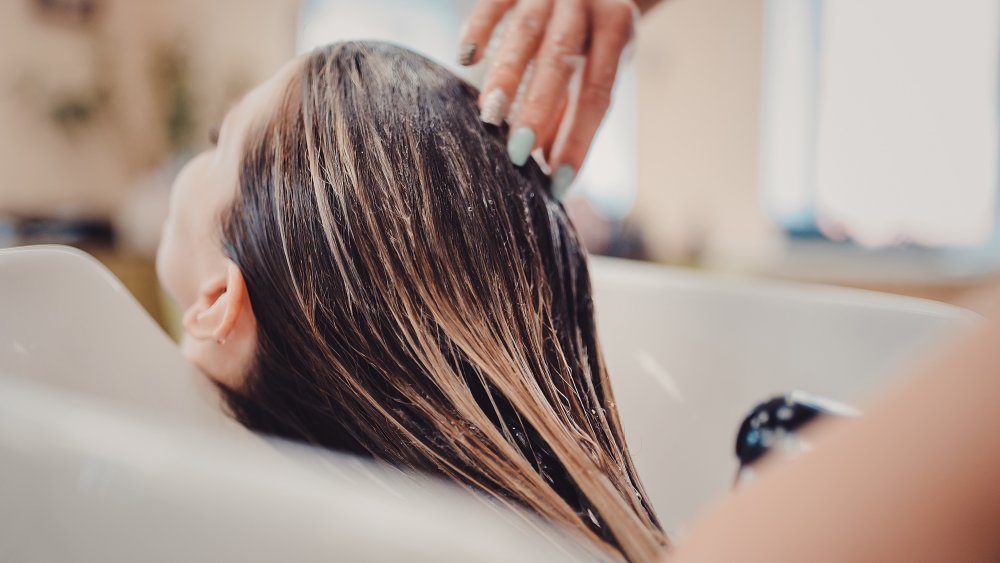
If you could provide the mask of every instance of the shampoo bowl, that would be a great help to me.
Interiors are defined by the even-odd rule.
[[[249,433],[223,415],[213,390],[181,357],[176,348],[119,282],[93,258],[72,248],[47,246],[0,250],[0,560],[150,561],[391,560],[435,561],[578,560],[589,556],[560,533],[522,520],[444,485],[369,467],[355,459],[273,445]],[[711,500],[729,490],[737,464],[732,452],[733,439],[746,410],[764,398],[796,389],[856,404],[864,394],[891,381],[894,373],[976,319],[971,312],[938,303],[861,291],[805,285],[726,279],[686,270],[597,258],[591,264],[599,331],[627,438],[654,506],[669,534],[683,529]]]

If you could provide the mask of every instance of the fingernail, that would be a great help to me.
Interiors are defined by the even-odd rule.
[[[495,89],[486,96],[481,112],[480,119],[484,122],[496,126],[500,126],[505,118],[509,107],[509,100],[505,92],[500,89]]]
[[[531,128],[525,127],[519,127],[510,136],[507,146],[508,154],[512,162],[517,166],[521,166],[525,164],[534,146],[536,137],[534,132]]]
[[[562,200],[576,176],[576,171],[574,167],[568,164],[565,164],[558,167],[552,176],[551,189],[553,197],[559,200]]]
[[[471,65],[477,51],[477,45],[473,42],[469,42],[462,45],[460,49],[458,61],[460,65],[466,66]]]

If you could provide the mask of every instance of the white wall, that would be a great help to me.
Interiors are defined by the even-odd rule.
[[[666,261],[688,261],[697,253],[707,262],[734,267],[774,252],[782,240],[761,210],[757,189],[757,156],[760,89],[762,0],[667,0],[642,19],[636,60],[639,84],[639,140],[638,145],[639,191],[633,216],[641,226],[653,258]]]

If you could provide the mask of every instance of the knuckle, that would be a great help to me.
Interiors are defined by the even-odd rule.
[[[516,23],[516,29],[527,39],[531,41],[537,40],[543,34],[543,26],[539,17],[529,15],[519,19]]]
[[[583,45],[583,33],[575,30],[559,31],[554,33],[548,43],[548,49],[552,56],[561,58],[563,57],[581,54]]]
[[[536,7],[530,7],[517,11],[511,23],[513,29],[519,33],[533,39],[540,37],[544,30],[546,19],[546,14],[543,9]]]
[[[617,75],[617,66],[613,65],[603,65],[598,68],[594,68],[591,80],[594,88],[598,88],[610,92],[610,91],[614,85]]]
[[[536,71],[541,76],[553,76],[560,77],[566,74],[566,79],[569,80],[569,74],[572,73],[575,60],[583,58],[579,48],[576,48],[571,45],[559,45],[553,44],[545,47],[538,59],[536,63],[538,67]]]
[[[537,60],[535,73],[540,76],[547,77],[553,77],[557,80],[562,81],[568,81],[569,77],[573,69],[572,60],[572,56],[568,53],[556,50],[550,50]]]
[[[612,98],[611,89],[603,84],[593,84],[586,87],[580,94],[580,100],[581,104],[593,110],[599,110],[603,114],[610,105]]]

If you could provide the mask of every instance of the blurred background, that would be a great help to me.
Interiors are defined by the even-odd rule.
[[[985,308],[1000,267],[1000,232],[997,227],[1000,8],[995,0],[836,0],[666,0],[640,21],[638,44],[619,81],[613,106],[567,205],[591,252],[705,269],[725,275],[773,277],[863,287]],[[186,160],[208,145],[208,130],[220,122],[229,105],[296,53],[342,38],[381,38],[404,44],[447,65],[473,82],[481,79],[486,63],[467,70],[456,65],[458,32],[472,0],[2,0],[0,16],[0,247],[51,242],[80,246],[106,263],[159,321],[170,316],[156,283],[153,259],[173,177]]]

